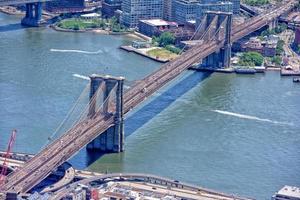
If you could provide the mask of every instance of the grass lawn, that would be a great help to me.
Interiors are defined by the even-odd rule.
[[[107,20],[99,18],[90,20],[79,18],[71,18],[69,19],[65,19],[61,21],[58,23],[58,27],[65,29],[78,30],[83,30],[91,28],[94,29],[110,30],[114,32],[126,32],[128,31],[127,28],[120,24],[112,18]]]
[[[154,49],[147,51],[147,55],[148,55],[155,58],[166,59],[171,60],[178,56],[178,55],[167,50],[162,48],[156,48],[158,49]]]
[[[75,29],[82,30],[88,28],[93,28],[97,27],[100,22],[100,20],[89,20],[77,19],[71,18],[73,19],[66,19],[61,21],[58,25],[60,28],[69,29]]]

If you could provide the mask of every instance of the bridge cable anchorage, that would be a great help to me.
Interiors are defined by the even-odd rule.
[[[71,116],[71,115],[79,103],[81,99],[86,96],[86,91],[88,91],[89,85],[88,83],[85,88],[84,88],[82,92],[77,99],[65,117],[59,125],[51,135],[52,136],[49,136],[45,144],[42,148],[43,149],[49,144],[59,131],[63,126],[63,124],[64,126],[66,122]]]

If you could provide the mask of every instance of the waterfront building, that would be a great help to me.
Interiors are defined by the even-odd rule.
[[[122,5],[122,12],[121,23],[125,25],[126,26],[133,28],[137,27],[138,25],[139,20],[152,19],[162,19],[163,17],[163,0],[150,0],[152,1],[146,0],[123,0]]]
[[[119,10],[121,10],[122,0],[104,0],[102,4],[102,10],[101,8],[102,13],[102,16],[110,18],[114,16],[116,11]]]
[[[227,3],[231,3],[232,5],[232,10],[233,14],[239,14],[240,12],[240,4],[241,0],[202,0],[202,3],[205,4],[217,4],[222,2]]]
[[[180,24],[184,24],[189,21],[195,21],[196,19],[196,15],[199,5],[200,1],[198,0],[173,0],[172,5],[172,20],[175,21]]]
[[[285,186],[281,189],[273,196],[272,195],[272,200],[300,200],[300,188],[291,186],[287,186],[287,185]]]
[[[260,53],[265,56],[272,57],[276,55],[276,50],[277,44],[279,39],[275,39],[278,37],[274,36],[271,36],[266,38],[262,42],[259,38],[255,37],[250,38],[250,40],[246,42],[241,45],[241,50],[244,52],[254,51]]]
[[[199,4],[197,11],[197,19],[201,19],[201,17],[206,13],[204,12],[211,11],[230,12],[233,12],[233,4],[230,2],[226,2],[222,1],[222,2],[209,3],[205,3]]]
[[[296,46],[300,45],[300,27],[298,27],[297,29],[296,27],[295,34],[295,40],[294,41],[295,45],[298,45]]]
[[[232,3],[233,9],[233,14],[239,14],[240,12],[240,1],[242,0],[228,0]]]
[[[140,20],[139,22],[138,29],[139,27],[139,32],[150,37],[157,34],[159,30],[167,30],[177,28],[178,24],[174,22],[170,22],[160,19],[151,19],[149,20]]]
[[[173,0],[172,9],[172,20],[173,20],[181,24],[184,24],[188,22],[194,22],[201,19],[205,12],[210,11],[232,12],[233,12],[234,7],[232,2],[228,0],[222,0],[224,1],[216,0]]]

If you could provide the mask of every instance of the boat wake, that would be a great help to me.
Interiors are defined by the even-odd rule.
[[[90,54],[100,54],[104,52],[102,50],[94,51],[95,52],[87,51],[79,50],[75,50],[69,49],[71,50],[59,49],[50,49],[51,52],[55,52],[70,53],[75,53]]]
[[[73,74],[73,76],[78,78],[86,80],[90,80],[90,78],[89,77],[78,74]]]
[[[258,121],[271,123],[276,124],[284,125],[288,125],[292,126],[293,124],[294,123],[285,122],[281,122],[268,119],[261,118],[254,116],[247,115],[243,114],[235,113],[226,111],[218,110],[212,110],[213,112],[220,113],[220,114],[232,116],[244,119],[254,120]]]

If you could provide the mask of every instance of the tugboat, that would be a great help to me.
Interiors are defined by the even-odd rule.
[[[300,78],[293,78],[293,82],[298,83],[300,83]]]

